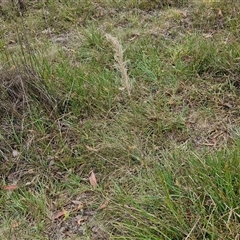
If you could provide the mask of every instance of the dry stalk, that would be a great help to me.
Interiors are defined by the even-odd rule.
[[[122,46],[118,40],[116,38],[109,34],[104,35],[106,36],[107,41],[109,41],[112,45],[113,49],[115,53],[114,58],[116,62],[116,66],[120,73],[122,77],[122,83],[124,87],[125,87],[127,91],[129,96],[131,95],[131,85],[129,77],[128,77],[126,64],[124,61],[123,53],[124,53]]]

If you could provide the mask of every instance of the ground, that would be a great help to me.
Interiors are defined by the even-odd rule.
[[[233,4],[229,1],[169,1],[123,0],[64,1],[0,1],[0,77],[0,173],[1,177],[0,214],[0,239],[197,239],[240,239],[240,180],[240,139],[240,84],[239,71],[240,49],[239,37],[240,3]]]

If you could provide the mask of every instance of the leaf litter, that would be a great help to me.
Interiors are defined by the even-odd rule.
[[[89,181],[92,187],[95,188],[96,188],[98,184],[97,183],[96,177],[94,172],[92,170],[90,173]]]

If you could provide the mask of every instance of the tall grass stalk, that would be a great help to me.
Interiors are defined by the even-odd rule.
[[[112,45],[113,49],[115,53],[114,58],[116,62],[116,66],[120,73],[122,77],[122,83],[124,87],[125,87],[127,91],[129,96],[131,95],[131,84],[127,71],[126,62],[124,62],[124,57],[123,55],[124,51],[121,44],[120,43],[117,38],[116,38],[109,34],[104,35],[106,36],[107,41],[109,41]]]

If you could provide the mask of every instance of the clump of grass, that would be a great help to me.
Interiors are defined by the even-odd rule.
[[[144,167],[133,167],[125,172],[121,169],[116,171],[113,178],[111,178],[111,195],[112,203],[109,208],[108,217],[109,217],[108,226],[112,230],[112,234],[120,239],[132,238],[143,239],[147,238],[152,239],[213,239],[217,238],[232,239],[237,238],[238,234],[240,216],[239,199],[239,167],[238,160],[239,154],[238,150],[208,154],[204,157],[190,152],[184,154],[181,150],[177,150],[169,154],[165,152],[162,158],[148,159],[148,165]]]
[[[125,63],[123,54],[124,52],[122,46],[118,40],[116,38],[109,34],[106,34],[106,38],[112,45],[113,49],[115,52],[114,59],[115,57],[116,64],[115,66],[117,67],[121,75],[122,79],[122,84],[126,89],[129,96],[131,95],[131,93],[132,85],[127,72],[126,61]]]
[[[224,1],[218,0],[220,1],[213,1],[207,0],[205,1],[196,1],[196,6],[191,10],[193,11],[190,17],[192,21],[194,29],[203,32],[214,32],[217,30],[223,34],[224,30],[231,30],[227,32],[230,35],[238,35],[239,33],[238,21],[239,17],[239,9],[240,7],[238,3],[233,6],[232,1],[228,0]]]
[[[200,34],[196,34],[194,33],[182,39],[182,44],[175,44],[175,47],[170,49],[172,55],[172,59],[175,65],[176,73],[187,76],[189,74],[201,75],[206,74],[211,74],[212,76],[227,75],[235,74],[237,71],[237,61],[239,57],[238,46],[237,42],[227,44],[219,42],[216,43],[215,37],[209,38],[204,37]]]

